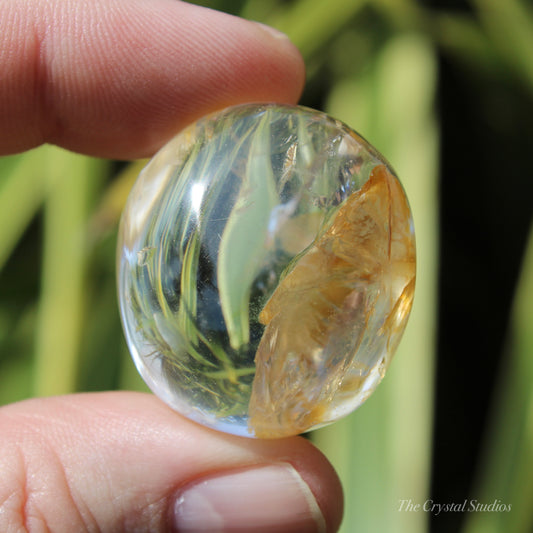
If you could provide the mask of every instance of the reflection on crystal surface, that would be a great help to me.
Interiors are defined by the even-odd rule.
[[[329,423],[359,406],[379,383],[400,338],[411,307],[415,273],[414,237],[408,204],[398,180],[376,150],[349,128],[321,113],[304,108],[273,105],[247,105],[229,109],[196,122],[164,147],[144,169],[130,196],[121,223],[119,250],[119,292],[123,322],[128,343],[137,367],[152,390],[179,411],[202,424],[240,435],[272,438],[296,434]]]

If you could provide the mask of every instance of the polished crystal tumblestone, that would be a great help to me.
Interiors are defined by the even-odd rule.
[[[354,131],[323,113],[305,108],[269,104],[236,106],[208,116],[185,129],[158,152],[142,172],[131,193],[121,221],[118,254],[120,308],[127,341],[137,367],[150,388],[177,411],[204,425],[238,435],[271,438],[293,435],[328,424],[357,408],[371,393],[383,377],[402,334],[412,305],[415,276],[414,232],[408,203],[397,177],[382,156]]]

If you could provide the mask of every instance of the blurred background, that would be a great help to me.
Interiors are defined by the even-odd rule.
[[[398,173],[411,201],[417,234],[418,273],[414,307],[405,337],[384,381],[366,404],[341,422],[309,435],[335,465],[344,485],[346,513],[342,532],[410,532],[533,532],[533,236],[532,232],[533,172],[529,157],[533,151],[533,5],[523,0],[214,0],[195,3],[273,25],[288,34],[304,55],[309,77],[301,103],[327,112],[349,124],[384,153]],[[34,396],[120,388],[145,390],[129,357],[120,326],[115,287],[115,251],[117,223],[125,198],[143,162],[127,164],[86,158],[48,146],[20,155],[0,158],[0,405]]]

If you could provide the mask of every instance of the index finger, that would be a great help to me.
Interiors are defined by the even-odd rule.
[[[256,101],[296,102],[303,86],[304,69],[300,54],[285,37],[255,23],[175,0],[94,0],[87,2],[64,0],[25,2],[2,0],[0,4],[0,155],[20,151],[48,142],[86,154],[123,159],[140,157],[152,154],[177,131],[200,116],[228,105]]]

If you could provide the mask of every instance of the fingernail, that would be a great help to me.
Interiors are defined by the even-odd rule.
[[[177,496],[174,511],[174,526],[179,533],[221,532],[228,533],[250,531],[261,533],[279,532],[294,533],[324,533],[326,529],[325,522],[319,507],[309,487],[290,464],[277,464],[228,473],[202,480],[185,487]]]
[[[264,23],[255,22],[256,24],[273,37],[277,39],[284,40],[289,40],[289,37],[284,33],[270,26],[263,24]]]

